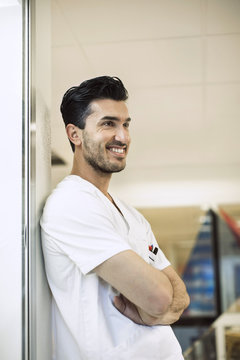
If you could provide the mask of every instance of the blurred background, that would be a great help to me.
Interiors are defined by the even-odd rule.
[[[8,296],[3,296],[2,303],[7,307],[9,294],[12,300],[9,310],[12,325],[18,320],[15,353],[10,355],[7,341],[0,346],[6,359],[48,359],[52,346],[43,334],[50,334],[50,297],[43,269],[38,222],[46,197],[59,181],[71,172],[72,154],[59,109],[64,91],[87,79],[103,75],[118,76],[129,91],[128,105],[130,113],[132,142],[126,169],[112,178],[110,192],[139,209],[151,224],[158,243],[186,284],[191,298],[191,304],[174,328],[187,360],[199,359],[236,360],[240,358],[240,194],[240,0],[235,0],[101,0],[36,0],[30,1],[0,0],[0,13],[3,55],[2,77],[5,90],[1,95],[4,102],[2,119],[8,119],[16,131],[15,150],[7,162],[5,154],[10,141],[3,131],[1,143],[2,163],[19,183],[17,187],[3,179],[2,198],[6,200],[1,209],[3,224],[12,224],[12,208],[18,213],[18,226],[6,230],[2,244],[2,270],[8,268],[12,278],[4,278]],[[2,338],[6,340],[6,328],[13,332],[5,312],[3,316],[5,327],[1,332]],[[20,204],[21,186],[23,207],[16,208],[16,195]],[[18,160],[18,167],[13,168],[14,160]],[[13,100],[18,104],[15,108],[11,105]],[[13,51],[6,50],[9,43]],[[19,166],[22,162],[22,175]]]

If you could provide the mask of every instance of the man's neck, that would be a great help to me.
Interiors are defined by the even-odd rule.
[[[89,164],[78,156],[74,155],[73,165],[71,173],[71,175],[76,175],[88,181],[94,185],[106,196],[111,200],[108,193],[109,182],[110,182],[112,174],[110,173],[104,173],[95,169]]]

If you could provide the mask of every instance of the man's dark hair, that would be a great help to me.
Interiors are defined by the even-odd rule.
[[[60,109],[66,127],[69,123],[73,124],[81,129],[85,128],[86,119],[91,113],[91,102],[98,99],[110,99],[118,101],[125,101],[128,97],[128,93],[121,80],[118,77],[102,76],[87,80],[83,82],[78,86],[72,87],[64,94]],[[70,142],[73,152],[75,151],[75,147],[73,143]]]

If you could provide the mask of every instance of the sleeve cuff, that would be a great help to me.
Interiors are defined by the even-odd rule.
[[[91,259],[87,262],[81,265],[81,273],[82,271],[83,275],[86,275],[99,265],[113,256],[121,252],[128,250],[132,250],[131,247],[126,244],[126,245],[114,249],[110,249],[110,251],[108,252],[106,252],[96,260],[97,259],[93,259],[96,261],[91,261]]]

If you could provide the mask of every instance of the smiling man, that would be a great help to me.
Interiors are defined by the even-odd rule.
[[[124,170],[130,143],[129,125],[131,121],[126,103],[128,94],[120,79],[115,77],[104,76],[88,80],[66,92],[63,98],[61,109],[68,137],[74,153],[72,172],[60,183],[47,200],[41,221],[42,233],[42,243],[47,277],[53,295],[52,303],[54,347],[53,360],[142,360],[146,359],[171,360],[183,360],[181,349],[169,325],[178,320],[189,301],[185,286],[158,246],[148,222],[132,207],[111,196],[107,191],[112,174]]]
[[[91,112],[87,119],[87,123],[82,131],[72,124],[67,124],[66,129],[70,140],[74,145],[76,149],[73,173],[78,174],[82,161],[86,166],[87,172],[97,175],[97,184],[99,177],[110,180],[109,174],[123,170],[126,164],[126,157],[130,143],[129,128],[130,119],[126,105],[123,101],[116,101],[109,99],[98,99],[91,102]],[[80,149],[75,145],[81,145],[82,145]]]

